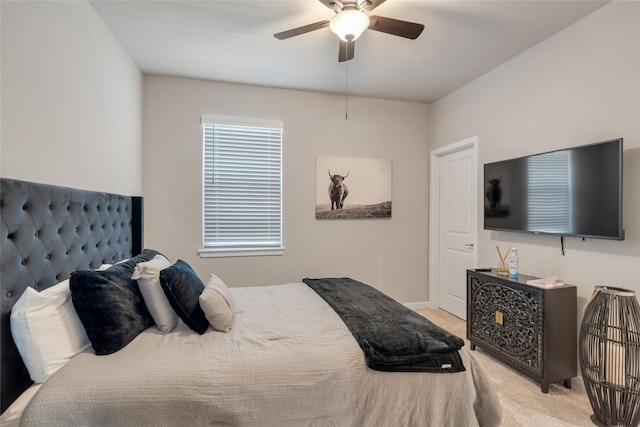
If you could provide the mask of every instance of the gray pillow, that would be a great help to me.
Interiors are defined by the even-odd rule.
[[[155,323],[144,302],[136,281],[131,279],[136,263],[151,260],[159,252],[145,249],[142,253],[124,262],[115,265],[103,271],[87,270],[79,270],[72,273],[69,283],[73,305],[85,329],[96,355],[104,355],[111,354],[121,349],[134,339],[137,335]]]
[[[205,287],[204,283],[200,279],[192,268],[184,260],[178,260],[175,264],[160,271],[160,283],[171,306],[187,326],[202,335],[207,329],[209,324],[205,315],[199,303],[199,297]]]

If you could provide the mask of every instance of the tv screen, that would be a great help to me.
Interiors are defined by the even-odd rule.
[[[484,228],[488,230],[512,231],[619,240],[624,240],[622,221],[622,162],[623,142],[622,138],[604,142],[485,164],[484,169]]]

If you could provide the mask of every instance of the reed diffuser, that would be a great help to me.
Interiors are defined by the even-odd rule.
[[[499,246],[496,246],[497,251],[499,255],[500,261],[497,267],[497,274],[499,275],[503,275],[508,276],[509,274],[509,270],[507,267],[506,263],[506,259],[512,249],[509,247],[503,256],[500,250]]]

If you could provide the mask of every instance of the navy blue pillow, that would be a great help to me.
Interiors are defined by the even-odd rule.
[[[178,260],[175,264],[170,267],[161,270],[159,276],[160,283],[172,307],[185,324],[197,333],[202,334],[206,331],[209,325],[208,321],[199,303],[199,297],[206,286],[197,275],[190,265],[182,260]]]
[[[69,281],[73,305],[83,325],[97,355],[106,355],[116,352],[124,347],[143,331],[155,324],[145,304],[136,281],[131,279],[136,263],[150,261],[158,252],[146,248],[141,254],[134,257],[125,262],[115,265],[103,271],[87,270],[79,270],[72,273]]]

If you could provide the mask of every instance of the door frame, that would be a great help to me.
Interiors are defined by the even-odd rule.
[[[476,183],[478,178],[478,135],[471,137],[431,151],[430,154],[430,185],[429,208],[429,269],[428,306],[431,308],[439,308],[440,304],[440,294],[438,285],[440,274],[440,178],[441,157],[447,155],[472,148],[473,157],[471,174],[476,177]],[[478,240],[476,231],[476,240],[474,243],[474,254],[477,262]],[[478,184],[472,190],[473,197],[476,201],[476,210],[477,204]]]

